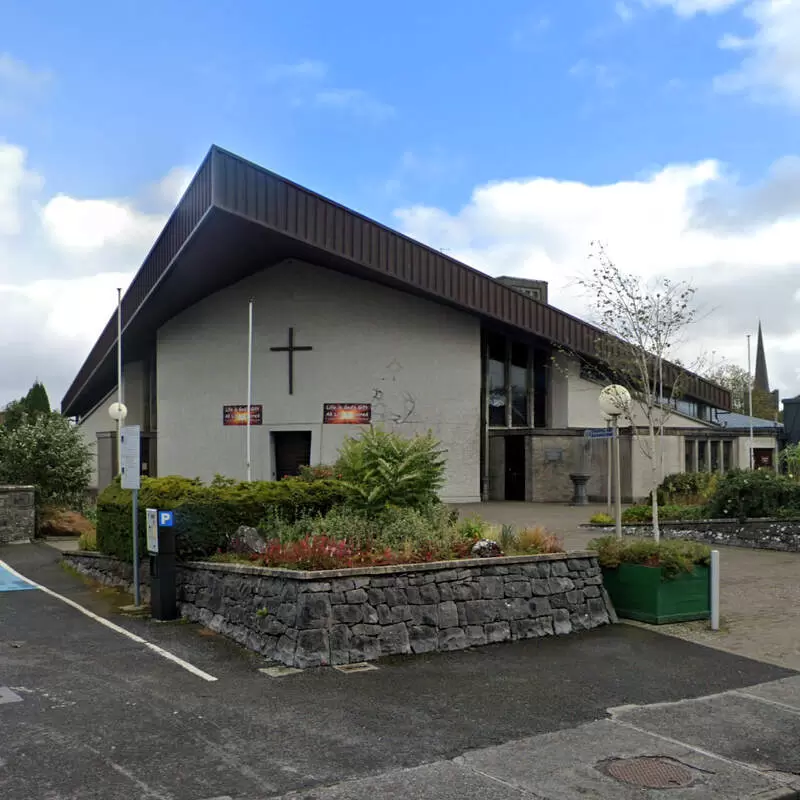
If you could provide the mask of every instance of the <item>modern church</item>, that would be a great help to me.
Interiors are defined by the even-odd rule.
[[[495,279],[217,147],[212,147],[122,299],[123,400],[128,409],[126,424],[140,425],[143,474],[246,478],[248,343],[252,340],[252,386],[250,420],[252,479],[272,480],[296,473],[301,465],[333,462],[344,439],[373,424],[408,435],[431,430],[447,451],[447,479],[441,498],[457,503],[486,500],[569,501],[573,491],[570,473],[589,473],[588,492],[591,498],[605,499],[609,459],[597,397],[604,384],[594,368],[599,330],[549,304],[545,282],[514,278]],[[750,462],[749,430],[719,424],[717,414],[730,408],[729,392],[693,374],[664,434],[664,473],[699,470],[724,471]],[[95,485],[101,490],[116,473],[116,432],[107,409],[117,396],[117,314],[109,321],[62,400],[62,413],[76,419],[86,439],[96,446]],[[649,463],[629,427],[621,432],[623,498],[647,496]],[[771,425],[755,428],[755,451],[772,464],[778,428]],[[253,337],[248,335],[252,300]]]

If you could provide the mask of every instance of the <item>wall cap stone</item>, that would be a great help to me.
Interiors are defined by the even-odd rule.
[[[800,517],[794,518],[748,518],[743,522],[737,519],[728,517],[729,518],[710,518],[699,520],[659,520],[659,526],[663,528],[694,528],[706,526],[711,523],[715,525],[722,524],[741,526],[745,526],[749,524],[776,523],[796,524],[800,522]],[[583,523],[579,527],[583,528],[614,531],[614,525],[595,523]],[[652,522],[623,522],[622,527],[627,528],[652,528]]]
[[[8,485],[2,484],[0,487],[0,493],[7,493],[21,491],[35,491],[36,487],[33,485]]]
[[[269,577],[287,577],[302,581],[313,581],[362,575],[380,575],[437,571],[475,567],[499,566],[581,558],[597,558],[597,551],[581,550],[562,553],[521,556],[507,556],[488,558],[475,558],[433,562],[348,568],[332,570],[304,571],[281,568],[262,567],[244,564],[234,564],[199,561],[179,563],[178,566],[185,569],[204,570],[244,574],[256,574]]]

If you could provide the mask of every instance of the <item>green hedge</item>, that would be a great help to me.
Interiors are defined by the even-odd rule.
[[[139,551],[146,554],[145,511],[147,507],[174,511],[174,528],[178,558],[186,560],[208,556],[224,545],[227,536],[235,532],[240,525],[257,526],[262,519],[271,515],[290,521],[306,515],[323,514],[346,499],[346,491],[341,482],[331,479],[311,481],[293,477],[274,482],[238,483],[221,479],[204,486],[199,480],[173,476],[160,478],[142,478],[139,494]],[[132,492],[122,489],[116,481],[99,495],[97,503],[97,545],[99,551],[128,561],[132,560]]]
[[[665,505],[659,507],[659,521],[697,520],[709,518],[709,514],[704,506]],[[623,510],[622,517],[622,522],[631,524],[652,522],[652,505],[634,505]]]
[[[786,476],[780,475],[771,470],[760,469],[754,471],[734,470],[720,477],[709,503],[709,510],[714,517],[726,517],[740,519],[791,515],[794,511],[800,513],[800,485]]]

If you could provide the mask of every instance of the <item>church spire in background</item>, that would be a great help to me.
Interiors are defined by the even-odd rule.
[[[756,361],[755,363],[754,388],[767,393],[769,392],[769,382],[763,340],[761,324],[759,320],[758,328]]]

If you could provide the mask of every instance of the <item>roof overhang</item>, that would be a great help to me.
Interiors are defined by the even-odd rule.
[[[125,294],[122,304],[124,361],[138,360],[152,350],[157,329],[176,314],[219,290],[257,272],[288,259],[302,260],[399,289],[463,310],[518,333],[541,338],[583,356],[595,359],[602,332],[588,323],[528,297],[474,269],[215,146],[209,152]],[[63,414],[81,417],[116,385],[116,313],[109,321],[61,402]],[[730,392],[698,376],[691,375],[686,394],[721,409],[730,408]]]

